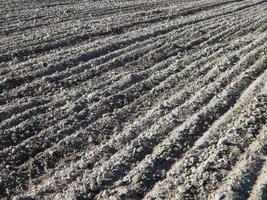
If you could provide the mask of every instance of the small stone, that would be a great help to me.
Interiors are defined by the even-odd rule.
[[[44,61],[42,65],[44,66],[42,67],[47,67],[49,65],[45,62]]]
[[[168,106],[167,103],[161,103],[159,107],[162,111],[163,110],[170,108],[169,104]]]
[[[204,148],[209,146],[209,142],[205,140],[201,142],[198,144],[199,149],[200,148]]]
[[[189,158],[189,162],[193,164],[195,164],[197,162],[198,158],[194,156],[193,156]]]

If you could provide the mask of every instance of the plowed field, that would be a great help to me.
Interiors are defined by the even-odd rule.
[[[0,0],[0,187],[0,199],[8,200],[51,199],[82,200],[80,199],[115,200],[163,199],[192,200],[267,199],[267,0],[76,0]]]

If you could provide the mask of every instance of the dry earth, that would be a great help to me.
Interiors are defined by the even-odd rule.
[[[194,199],[243,200],[267,199],[267,0],[82,0],[0,0],[0,184],[0,199],[28,200],[33,199],[113,199],[175,199],[179,200]]]

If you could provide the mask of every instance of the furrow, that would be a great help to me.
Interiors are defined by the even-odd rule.
[[[32,89],[32,87],[28,87],[31,89]],[[139,64],[140,64],[140,63],[139,62]],[[99,94],[98,93],[98,95],[99,95]]]
[[[218,190],[214,192],[215,193],[211,196],[215,199],[233,199],[235,200],[248,199],[251,189],[256,180],[257,176],[261,170],[266,170],[266,164],[264,164],[266,157],[266,150],[267,144],[266,133],[266,126],[257,136],[255,140],[248,147],[238,162],[234,165],[232,169],[229,173],[225,181],[223,181]],[[253,199],[264,199],[266,196],[266,175],[264,178],[264,174],[260,174],[261,178],[265,181],[260,187],[261,187],[257,194],[254,193]],[[267,99],[265,95],[265,104],[267,103]]]
[[[110,152],[114,152],[114,150],[111,150],[115,148],[113,147],[111,148],[109,147]],[[130,157],[127,159],[133,159],[136,157]],[[130,143],[136,143],[134,141],[138,140],[136,138],[135,140]],[[165,123],[163,122],[167,123],[166,122],[165,120],[163,121],[162,119],[162,123]],[[134,147],[130,145],[129,149],[130,148],[134,148]],[[128,150],[130,151],[126,151],[130,153],[132,151]],[[159,126],[162,128],[164,128],[162,126],[158,125]],[[152,130],[153,129],[154,130],[152,126],[152,129],[149,129]],[[161,132],[160,133],[158,132],[157,134],[160,134]],[[94,159],[91,161],[94,162]],[[113,143],[116,141],[112,141]],[[125,156],[127,155],[123,155],[123,157]],[[110,164],[112,163],[107,162]],[[92,159],[91,157],[90,161]],[[95,173],[97,171],[96,169]],[[148,145],[150,144],[145,144]],[[132,134],[134,134],[133,132]]]
[[[22,59],[24,58],[22,57],[28,56],[32,53],[38,53],[38,54],[49,49],[49,50],[60,47],[63,47],[72,43],[75,44],[78,40],[78,43],[81,39],[86,40],[92,37],[94,35],[90,34],[89,35],[85,35],[81,37],[72,38],[72,39],[67,42],[57,43],[53,46],[49,46],[46,48],[37,48],[36,50],[32,49],[31,51],[27,51],[27,49],[21,50],[15,54]],[[100,34],[104,36],[105,36],[108,34],[116,33],[117,32],[122,32],[118,30],[121,30],[128,27],[127,26],[127,25],[124,27],[119,27],[109,28],[112,30],[105,32],[101,33],[94,33],[98,35]],[[8,55],[3,55],[0,57],[0,61],[9,61],[13,59]],[[218,6],[228,4],[228,2],[222,2],[214,5],[206,6],[212,8],[215,6]],[[189,10],[188,12],[191,14],[195,13],[196,12],[200,12],[201,10],[201,8],[196,8],[195,11]],[[142,21],[138,22],[140,23],[137,22],[137,24],[142,23]],[[181,14],[183,15],[187,14],[185,10],[185,14]],[[232,2],[236,2],[234,1],[229,1]],[[161,21],[162,19],[158,20]]]
[[[258,176],[257,177],[255,184],[254,184],[248,199],[251,200],[258,200],[265,199],[267,196],[267,179],[266,181],[267,176],[266,172],[267,168],[267,165],[266,150],[265,151],[265,156],[263,160],[264,160],[264,162],[262,166],[261,170]],[[261,131],[265,131],[265,136],[267,131],[266,127]],[[265,148],[266,149],[266,143],[265,141]],[[264,140],[266,141],[266,138]]]
[[[150,157],[148,157],[138,164],[138,167],[128,174],[123,180],[118,183],[118,190],[115,190],[115,194],[119,193],[119,191],[125,191],[127,187],[128,193],[123,195],[127,198],[141,198],[146,189],[152,186],[153,182],[156,182],[164,176],[164,171],[170,168],[175,161],[177,157],[187,151],[194,142],[194,137],[199,138],[198,133],[205,131],[205,127],[212,123],[208,121],[212,119],[211,115],[206,107],[204,111],[209,113],[205,113],[208,118],[206,118],[200,114],[195,120],[203,121],[203,127],[199,126],[197,122],[184,127],[180,129],[172,131],[175,133],[171,136],[175,138],[168,138],[160,144],[158,148],[154,148],[153,152],[156,151],[155,155],[152,153]],[[215,104],[213,111],[217,114],[220,113],[219,115],[214,118],[216,119],[226,111],[230,107],[225,104]],[[120,188],[121,185],[125,185],[125,182],[129,182],[132,184]],[[214,93],[208,86],[209,92]],[[182,114],[178,113],[177,116],[185,116]],[[206,94],[206,92],[201,91],[201,94]],[[107,191],[105,194],[111,195]],[[201,120],[198,119],[201,118]]]
[[[250,143],[242,143],[236,142],[237,136],[246,139],[253,140],[253,134],[247,134],[245,138],[243,133],[251,131],[257,132],[266,120],[266,106],[260,102],[251,105],[249,112],[252,113],[243,112],[253,99],[254,94],[260,93],[266,81],[266,76],[267,70],[248,87],[242,95],[239,102],[222,117],[218,119],[202,137],[197,140],[192,148],[179,160],[175,164],[168,172],[165,179],[157,183],[149,193],[147,194],[145,199],[152,199],[157,196],[163,198],[174,198],[178,199],[199,198],[194,195],[202,190],[210,190],[220,183],[227,171],[234,161],[228,161],[225,156],[238,156],[242,151],[242,145]],[[244,127],[244,122],[248,121],[241,118],[238,116],[243,116],[246,118],[251,115],[256,117],[257,120],[251,118],[251,123],[247,123]],[[262,109],[252,112],[255,111],[255,107],[261,107]],[[203,197],[211,193],[206,191]],[[229,153],[229,149],[234,153]],[[215,160],[214,157],[220,157]],[[202,176],[202,180],[198,179]],[[254,128],[249,129],[249,126]],[[193,182],[197,180],[200,182]]]

